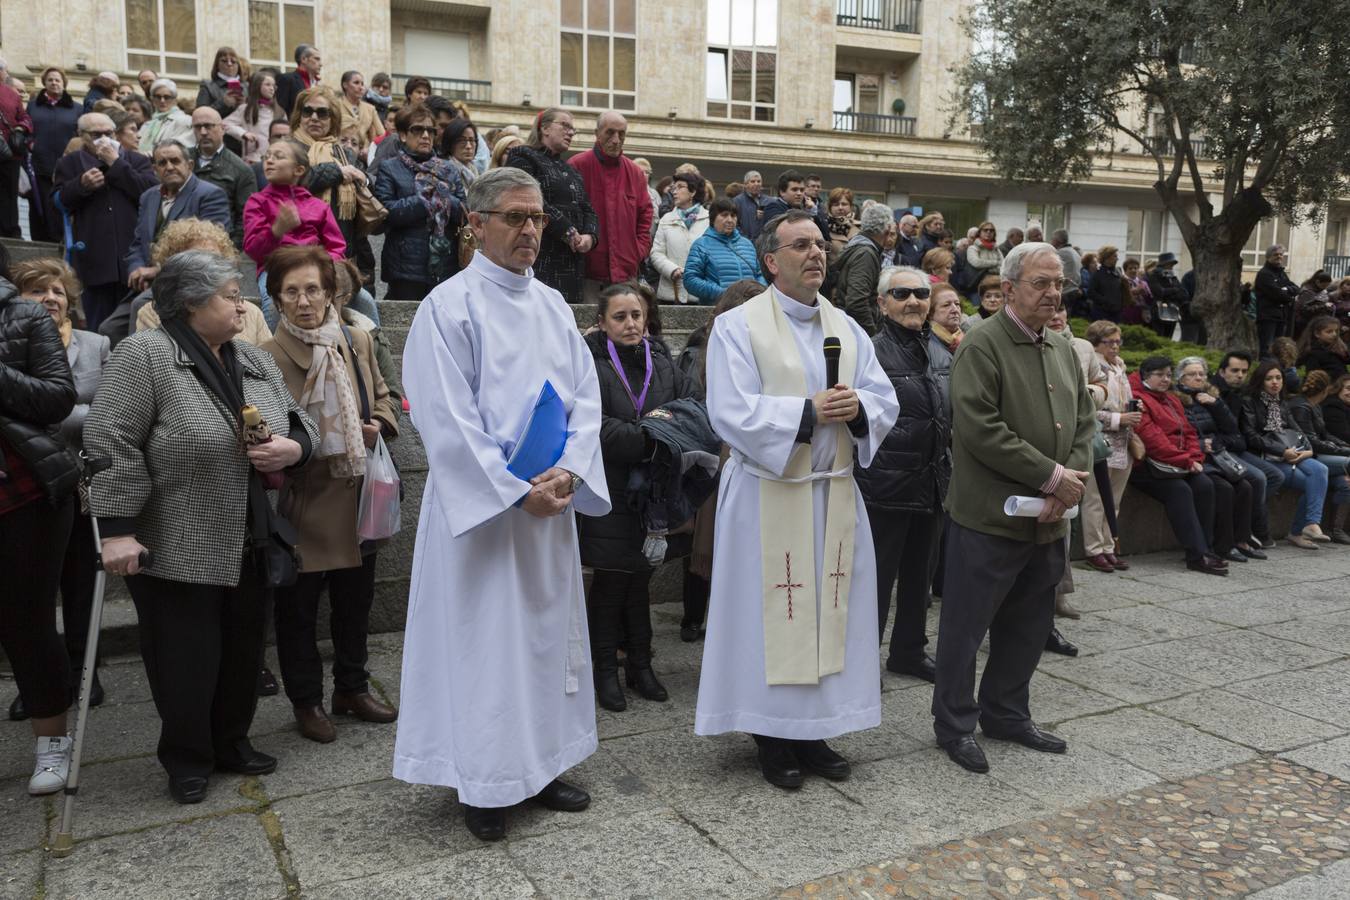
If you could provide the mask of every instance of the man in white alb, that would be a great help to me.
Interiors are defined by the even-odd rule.
[[[742,730],[756,738],[760,767],[768,782],[786,788],[800,787],[806,770],[834,780],[848,777],[849,765],[824,740],[880,724],[880,698],[874,555],[865,509],[851,473],[855,463],[866,466],[897,417],[897,399],[864,330],[817,293],[825,276],[827,246],[811,214],[796,209],[767,222],[758,242],[761,264],[772,288],[717,319],[707,349],[707,403],[713,428],[732,449],[719,491],[710,609],[695,728],[702,736]],[[840,349],[838,384],[828,384],[822,348],[826,338],[835,339]]]
[[[552,809],[578,811],[589,805],[589,795],[557,777],[596,750],[597,738],[583,590],[573,509],[585,515],[604,515],[610,508],[599,443],[600,397],[593,361],[560,294],[531,277],[546,219],[538,183],[520,169],[503,168],[481,175],[468,190],[469,220],[481,247],[468,267],[433,290],[421,304],[407,339],[402,374],[414,421],[425,445],[429,467],[418,526],[404,652],[401,706],[392,774],[407,782],[456,787],[470,832],[487,841],[505,836],[505,808],[530,798]],[[551,383],[567,412],[565,447],[557,463],[527,482],[508,471],[508,453],[521,435],[545,382]]]

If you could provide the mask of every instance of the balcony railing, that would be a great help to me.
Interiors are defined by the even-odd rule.
[[[1149,136],[1149,148],[1161,156],[1176,156],[1176,144],[1173,138],[1166,136]],[[1192,138],[1190,143],[1194,156],[1198,159],[1204,159],[1211,158],[1210,147],[1207,140],[1200,138]]]
[[[468,102],[491,103],[491,82],[462,79],[455,79],[428,77],[433,93],[454,100],[462,100]],[[406,82],[415,75],[408,74],[391,74],[393,95],[404,96]]]
[[[920,16],[921,0],[837,0],[836,23],[840,25],[887,31],[920,34]]]
[[[1322,269],[1336,281],[1350,274],[1350,256],[1340,255],[1325,255]]]
[[[834,111],[833,116],[833,128],[837,131],[891,135],[911,137],[915,134],[916,119],[912,117],[859,113],[848,111]]]

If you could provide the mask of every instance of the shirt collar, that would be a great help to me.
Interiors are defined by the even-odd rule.
[[[1010,321],[1025,335],[1034,342],[1039,344],[1045,342],[1045,329],[1044,325],[1039,332],[1034,331],[1016,315],[1011,306],[1012,305],[1004,304],[1003,311]]]

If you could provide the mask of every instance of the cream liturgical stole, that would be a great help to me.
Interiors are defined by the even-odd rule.
[[[812,435],[819,438],[827,427],[837,429],[835,458],[830,472],[812,472],[812,446],[796,445],[781,478],[755,467],[760,493],[761,548],[766,679],[768,684],[818,684],[821,677],[843,671],[856,513],[852,471],[853,444],[845,424],[818,426]],[[809,398],[805,371],[792,328],[772,289],[747,302],[746,318],[764,395]],[[856,369],[857,349],[855,336],[844,316],[823,297],[818,297],[823,333],[841,341],[840,372],[851,378]],[[825,585],[822,591],[816,583],[813,482],[829,479],[823,563]]]

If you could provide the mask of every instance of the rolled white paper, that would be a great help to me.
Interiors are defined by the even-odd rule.
[[[1004,507],[1005,516],[1014,517],[1038,517],[1044,508],[1045,501],[1042,497],[1014,496],[1007,498]],[[1063,519],[1073,519],[1077,517],[1080,508],[1076,505],[1065,511]]]

